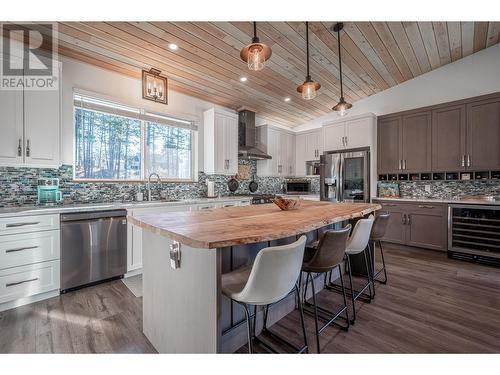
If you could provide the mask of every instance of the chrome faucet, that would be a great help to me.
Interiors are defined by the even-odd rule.
[[[148,201],[151,201],[151,180],[153,176],[156,176],[157,184],[161,184],[161,180],[160,176],[156,173],[152,173],[148,176],[147,189],[148,197]]]

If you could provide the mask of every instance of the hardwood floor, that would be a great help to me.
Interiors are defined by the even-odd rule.
[[[385,250],[389,278],[388,285],[377,284],[376,297],[372,303],[357,303],[358,315],[356,323],[346,333],[334,327],[328,327],[320,336],[323,353],[500,353],[500,269],[491,267],[448,259],[444,253],[416,249],[402,248],[386,245]],[[114,281],[0,313],[0,353],[155,353],[154,349],[142,333],[142,299],[134,296],[121,281]],[[294,311],[271,328],[293,340],[301,341],[298,313]],[[325,290],[319,293],[319,301],[322,306],[330,307],[341,302],[341,296]],[[315,351],[314,343],[313,318],[305,316],[311,352]],[[245,346],[238,351],[245,353]]]

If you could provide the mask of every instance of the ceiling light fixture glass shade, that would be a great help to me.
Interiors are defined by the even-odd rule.
[[[272,52],[270,47],[263,43],[262,44],[257,36],[256,22],[254,22],[254,36],[252,39],[252,43],[246,46],[241,50],[240,55],[241,59],[247,63],[249,69],[254,71],[258,71],[263,69],[267,60],[271,57]]]
[[[297,89],[298,92],[301,93],[303,99],[308,100],[314,99],[316,97],[317,93],[317,92],[321,86],[320,84],[312,80],[310,76],[308,76],[302,85],[300,85]]]
[[[308,22],[306,22],[306,64],[307,74],[304,83],[297,87],[297,91],[301,94],[303,99],[308,100],[314,99],[316,97],[317,93],[321,86],[318,82],[313,81],[310,75],[309,66],[309,45],[308,26]]]
[[[352,108],[352,104],[346,102],[343,97],[341,97],[339,103],[332,108],[334,111],[338,111],[338,113],[341,117],[345,116],[350,108]]]
[[[343,23],[336,23],[333,27],[333,32],[337,32],[338,48],[339,67],[340,81],[340,87],[341,93],[339,102],[331,110],[337,111],[340,116],[345,116],[350,108],[352,108],[352,104],[345,101],[343,93],[343,83],[342,79],[343,77],[342,73],[341,50],[341,43],[340,32],[343,28]]]

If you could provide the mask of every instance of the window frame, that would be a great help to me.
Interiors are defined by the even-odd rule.
[[[155,112],[117,100],[97,94],[84,91],[74,90],[72,97],[73,113],[72,122],[73,120],[72,128],[73,158],[72,167],[73,181],[77,182],[106,183],[144,183],[148,181],[148,177],[146,169],[147,151],[146,132],[147,122],[154,122],[139,118],[141,130],[140,148],[141,156],[141,170],[139,179],[108,179],[82,178],[76,176],[76,127],[75,116],[77,108],[74,103],[75,96],[84,96],[110,102],[111,103],[137,109],[141,115],[152,114],[157,114],[161,116],[176,118],[182,121],[190,121],[195,125],[197,120],[192,120],[191,116],[182,115],[180,116],[175,116],[171,114]],[[192,129],[188,129],[191,134],[191,178],[164,178],[160,176],[161,182],[184,183],[193,183],[198,182],[198,173],[197,169],[198,163],[198,130]],[[159,125],[172,126],[164,124],[158,123]],[[109,114],[113,115],[110,111]],[[118,114],[113,114],[119,116]]]

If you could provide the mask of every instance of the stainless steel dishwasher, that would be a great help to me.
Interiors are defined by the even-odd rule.
[[[61,292],[63,293],[69,290],[106,280],[123,276],[127,269],[127,231],[126,210],[112,210],[91,212],[60,214],[61,225]]]

